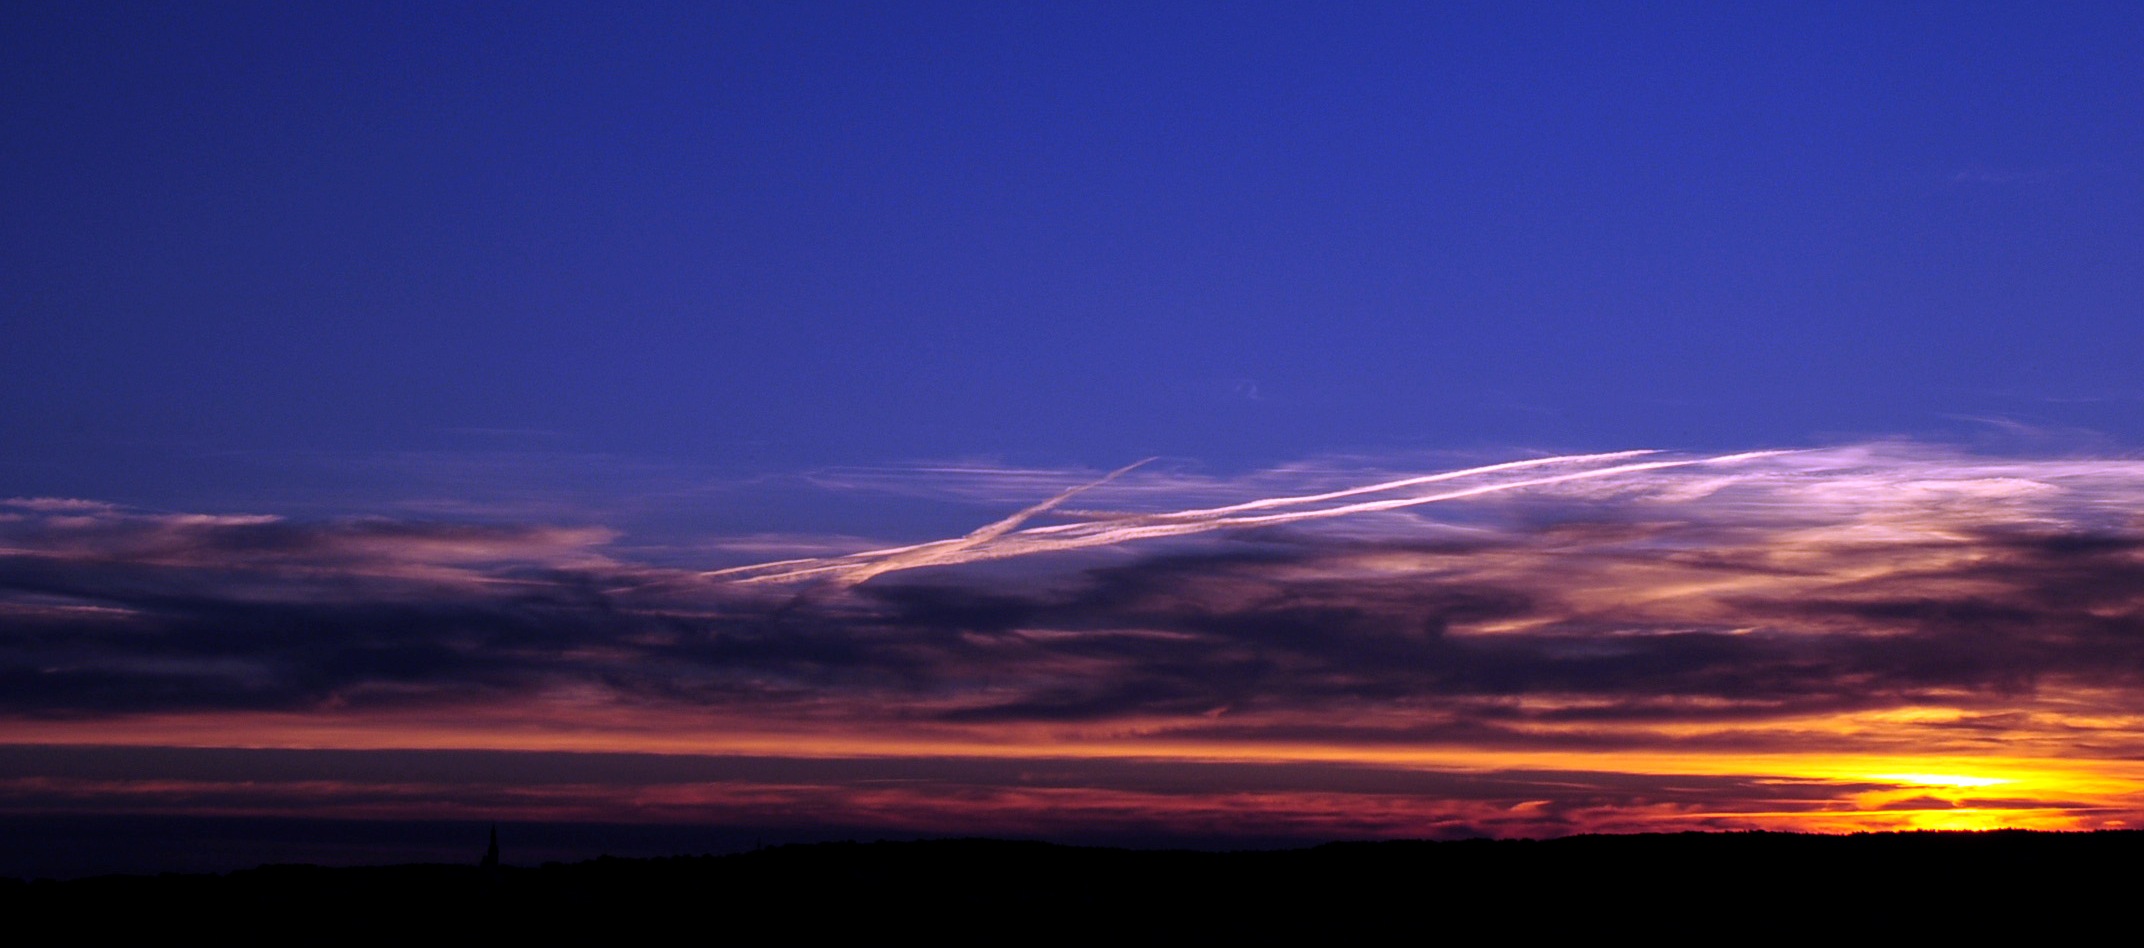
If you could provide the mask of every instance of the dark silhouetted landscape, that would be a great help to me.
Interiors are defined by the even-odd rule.
[[[2126,915],[2144,833],[1991,831],[1813,835],[1764,832],[1600,835],[1545,840],[1337,843],[1292,850],[1237,852],[1138,850],[982,839],[785,845],[729,855],[583,861],[526,866],[467,863],[338,868],[278,864],[224,874],[174,874],[6,882],[0,900],[11,919],[66,923],[64,940],[95,942],[140,932],[244,934],[275,918],[300,942],[320,933],[585,935],[697,930],[716,940],[772,941],[909,937],[967,940],[1194,940],[1372,932],[1431,933],[1487,924],[1506,932],[1642,931],[1705,934],[1831,930],[1912,936],[1995,923],[2061,924]]]

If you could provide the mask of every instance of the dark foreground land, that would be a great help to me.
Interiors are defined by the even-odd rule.
[[[704,943],[879,941],[902,935],[943,942],[1060,943],[1324,939],[1352,933],[1421,942],[1477,937],[1636,932],[1722,940],[1800,934],[1923,939],[1938,933],[1988,934],[1991,926],[2025,926],[2043,935],[2100,919],[2132,934],[2144,896],[2144,832],[2042,833],[2006,832],[1815,836],[1769,833],[1585,836],[1543,841],[1338,843],[1300,850],[1228,853],[1126,850],[987,840],[794,845],[723,856],[596,860],[536,867],[423,865],[346,868],[271,866],[220,875],[113,876],[65,881],[0,881],[0,906],[15,933],[57,927],[21,943],[99,943],[194,935],[241,942],[322,943],[377,937],[409,942],[502,938],[556,942],[618,937]]]

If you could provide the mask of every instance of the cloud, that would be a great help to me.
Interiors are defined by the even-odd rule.
[[[1335,761],[1446,772],[1572,770],[1823,783],[1832,808],[1968,820],[1962,788],[2004,782],[2001,799],[2056,801],[2064,814],[2124,814],[2136,782],[2123,769],[2144,750],[2144,464],[2121,458],[1989,458],[1901,442],[1717,457],[1617,454],[1542,459],[1333,485],[1321,469],[1308,490],[1243,492],[1225,502],[1165,508],[1134,471],[1116,481],[1066,489],[963,537],[867,553],[806,557],[757,573],[706,573],[631,562],[608,530],[531,525],[176,515],[89,504],[12,504],[0,541],[0,717],[31,724],[0,733],[128,743],[197,726],[229,720],[211,743],[273,725],[280,740],[472,746],[644,746],[788,746],[790,754],[1031,758],[1071,753],[1196,760]],[[844,583],[735,581],[822,566]],[[1525,789],[1496,806],[1550,799],[1562,813],[1582,795]],[[1877,779],[1902,773],[1964,775],[1935,789]],[[1653,795],[1632,807],[1734,808]],[[1097,510],[1063,509],[1083,489]],[[1774,800],[1764,812],[1815,812]],[[1469,827],[1501,819],[1469,810]]]
[[[366,520],[316,522],[138,513],[65,505],[7,527],[0,585],[18,630],[5,645],[12,706],[93,711],[107,701],[300,702],[346,698],[370,685],[485,688],[575,679],[682,700],[731,700],[741,680],[774,691],[820,689],[959,721],[1063,721],[1151,715],[1303,714],[1399,700],[1473,723],[1733,719],[1916,702],[1940,692],[2019,696],[2050,682],[2115,687],[2144,666],[2130,632],[2144,612],[2144,535],[2128,512],[2144,482],[2134,461],[2011,461],[1949,457],[1907,445],[1819,452],[1637,461],[1627,454],[1544,459],[1212,507],[1077,520],[1072,531],[1022,525],[1088,487],[1076,487],[964,537],[867,554],[795,561],[788,574],[823,568],[862,587],[759,588],[612,560],[607,530]],[[1322,528],[1467,499],[1505,504],[1500,521],[1442,533],[1418,515]],[[1002,557],[1036,561],[1038,575],[965,578],[940,568],[926,581],[892,583],[895,571]],[[1133,546],[1132,557],[1053,577],[1048,554],[1083,546]],[[1236,539],[1136,553],[1137,541],[1184,536],[1179,525]]]
[[[1219,507],[1144,514],[1080,512],[1083,522],[1018,529],[1021,523],[1058,505],[1075,494],[1099,487],[1131,470],[1127,467],[1092,483],[1071,488],[1047,501],[960,538],[857,553],[841,557],[785,561],[719,570],[709,574],[750,583],[813,581],[855,584],[889,572],[1121,544],[1131,541],[1281,525],[1395,510],[1515,490],[1699,464],[1723,463],[1744,459],[1742,455],[1702,460],[1669,460],[1617,463],[1649,451],[1526,460],[1407,478],[1313,494],[1262,498]],[[1331,502],[1455,480],[1479,481],[1463,488],[1335,504]],[[1535,476],[1532,468],[1583,465],[1580,469]]]
[[[1999,186],[2043,183],[2062,177],[2069,170],[2064,168],[2006,169],[1975,165],[1956,170],[1947,180],[1954,185],[1974,186]]]
[[[1080,494],[1106,484],[1147,463],[1143,460],[1112,472],[1095,481],[1067,488],[1046,499],[957,538],[872,551],[838,558],[779,561],[775,563],[718,570],[702,574],[709,577],[736,577],[743,583],[821,574],[828,580],[846,585],[861,583],[874,576],[907,569],[992,558],[991,549],[1030,520],[1052,510]]]
[[[1736,775],[1663,777],[1582,771],[1427,772],[1337,763],[1259,763],[1064,759],[826,758],[466,751],[368,751],[0,746],[0,810],[73,805],[77,812],[169,812],[398,818],[484,818],[663,821],[801,828],[817,824],[898,826],[919,833],[957,824],[970,831],[1080,838],[1268,836],[1306,841],[1364,835],[1477,835],[1485,829],[1541,835],[1591,824],[1601,815],[1744,806],[1754,801],[1784,812],[1818,813],[1843,807],[1857,794],[1899,791],[1890,784],[1764,779]],[[1953,809],[1955,803],[1926,795],[1901,797],[1885,810]]]

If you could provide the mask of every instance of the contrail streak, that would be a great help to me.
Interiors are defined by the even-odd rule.
[[[1108,483],[1155,459],[1147,458],[1113,471],[1097,480],[1067,489],[1052,497],[957,538],[893,548],[861,552],[836,559],[838,566],[807,567],[770,576],[755,576],[742,580],[746,582],[780,579],[833,571],[843,572],[841,580],[853,584],[885,572],[949,562],[966,562],[958,558],[963,551],[987,545],[1013,531],[1028,520],[1052,509],[1083,492]],[[708,572],[704,576],[736,575],[785,566],[821,562],[807,559],[782,561]]]
[[[1088,511],[1062,511],[1068,515],[1121,521],[1134,520],[1154,522],[1199,519],[1244,511],[1313,503],[1511,470],[1559,464],[1607,461],[1658,453],[1653,450],[1632,450],[1600,454],[1563,456],[1508,462],[1461,470],[1413,477],[1318,494],[1268,498],[1225,506],[1155,514],[1121,513],[1116,514]]]
[[[1252,513],[1320,503],[1422,485],[1561,464],[1597,464],[1655,453],[1648,450],[1526,460],[1401,479],[1318,494],[1267,498],[1226,506],[1150,514],[1131,513],[1073,523],[1020,529],[1021,525],[1084,491],[1105,484],[1147,462],[1130,465],[1093,482],[1070,488],[1044,501],[957,538],[818,559],[788,560],[708,572],[704,576],[729,578],[738,583],[788,583],[819,578],[850,586],[889,572],[1120,544],[1129,541],[1297,523],[1393,510],[1517,490],[1699,465],[1727,464],[1790,453],[1785,451],[1748,452],[1707,458],[1660,460],[1617,464],[1564,473],[1507,480],[1430,494],[1361,501],[1306,510]]]

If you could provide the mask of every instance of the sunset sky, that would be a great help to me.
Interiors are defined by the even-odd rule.
[[[2144,7],[2131,4],[1658,4],[24,4],[0,10],[0,783],[4,827],[213,818],[725,828],[769,837],[973,835],[1205,846],[1644,830],[2144,827]]]

